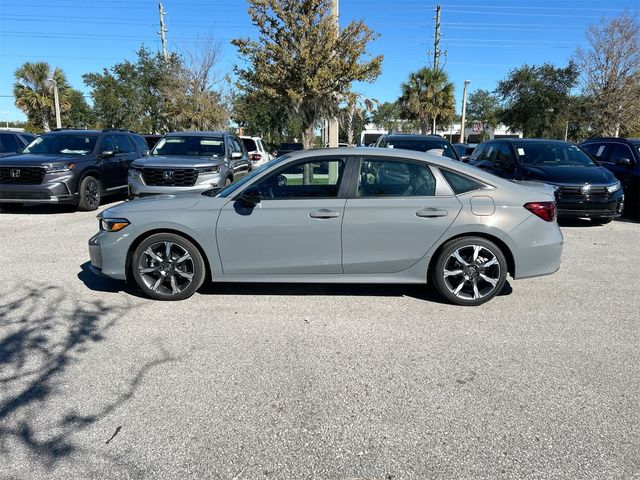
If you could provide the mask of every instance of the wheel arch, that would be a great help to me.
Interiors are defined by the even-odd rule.
[[[180,236],[186,239],[194,245],[202,256],[205,266],[205,283],[211,283],[212,279],[212,269],[208,257],[199,242],[190,235],[182,231],[169,228],[157,228],[145,232],[140,235],[131,243],[127,252],[125,263],[125,271],[126,281],[133,281],[132,266],[132,260],[133,254],[137,247],[148,237],[155,234],[166,233]]]
[[[507,261],[508,273],[514,278],[516,269],[515,260],[513,253],[507,244],[501,238],[485,232],[466,232],[464,233],[460,233],[446,239],[440,244],[431,256],[428,267],[427,276],[429,278],[438,259],[445,245],[450,242],[465,237],[478,237],[495,243],[500,249],[505,256]]]

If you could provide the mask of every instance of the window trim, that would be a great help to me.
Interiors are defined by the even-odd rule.
[[[342,156],[330,155],[324,155],[322,156],[312,156],[298,159],[286,163],[272,171],[266,173],[247,185],[232,197],[232,201],[237,201],[242,195],[245,190],[254,186],[258,186],[260,182],[273,175],[277,175],[285,169],[301,164],[311,162],[317,162],[335,160],[343,160],[345,163],[345,169],[339,186],[337,195],[328,197],[284,197],[269,199],[263,199],[262,201],[310,200],[319,200],[348,199],[348,190],[350,186],[354,161],[354,157],[349,155]]]
[[[477,189],[469,190],[469,191],[457,194],[449,183],[445,176],[440,172],[443,180],[448,186],[451,190],[453,196],[457,197],[471,193],[486,190],[491,190],[495,188],[494,186],[490,185],[483,181],[477,178],[455,170],[448,168],[440,166],[437,170],[445,170],[451,173],[468,179],[476,183],[481,185],[481,187]]]

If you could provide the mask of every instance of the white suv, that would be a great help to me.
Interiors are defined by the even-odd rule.
[[[268,153],[263,141],[260,137],[244,136],[240,136],[241,139],[248,153],[253,169],[268,162],[273,159],[272,155]]]

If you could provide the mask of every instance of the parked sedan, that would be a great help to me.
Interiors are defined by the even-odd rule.
[[[499,139],[480,144],[475,150],[469,163],[502,177],[515,180],[532,180],[554,185],[559,217],[569,218],[588,217],[595,223],[604,224],[621,215],[624,203],[624,195],[620,183],[611,172],[595,162],[577,145],[567,142],[551,140],[525,139]]]
[[[563,238],[556,221],[552,188],[542,184],[518,185],[451,159],[418,152],[357,148],[303,151],[276,159],[220,191],[211,190],[198,195],[179,195],[148,198],[111,207],[100,216],[100,231],[88,241],[92,268],[112,278],[134,280],[147,296],[162,300],[179,300],[191,296],[207,278],[215,282],[433,283],[446,300],[461,305],[481,305],[502,291],[508,272],[515,279],[551,274],[559,268]]]
[[[159,194],[166,194],[182,192],[200,192],[215,187],[223,187],[242,177],[252,169],[246,150],[237,136],[224,132],[185,132],[167,134],[157,143],[150,155],[135,162],[129,167],[128,185],[130,198]]]

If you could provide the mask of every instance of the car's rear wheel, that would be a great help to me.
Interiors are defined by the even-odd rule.
[[[490,300],[502,290],[507,277],[507,262],[504,254],[498,246],[491,241],[478,237],[463,237],[451,241],[445,244],[436,262],[432,277],[438,291],[446,300],[457,305],[472,306],[480,305]]]
[[[91,211],[95,210],[100,206],[102,190],[100,181],[91,175],[87,176],[81,181],[79,189],[79,201],[78,206],[80,210],[87,211]]]
[[[196,246],[185,238],[175,234],[161,233],[152,235],[141,242],[134,252],[132,259],[132,273],[137,284],[147,296],[160,300],[180,300],[190,297],[199,289],[205,279],[206,269],[203,258]]]

